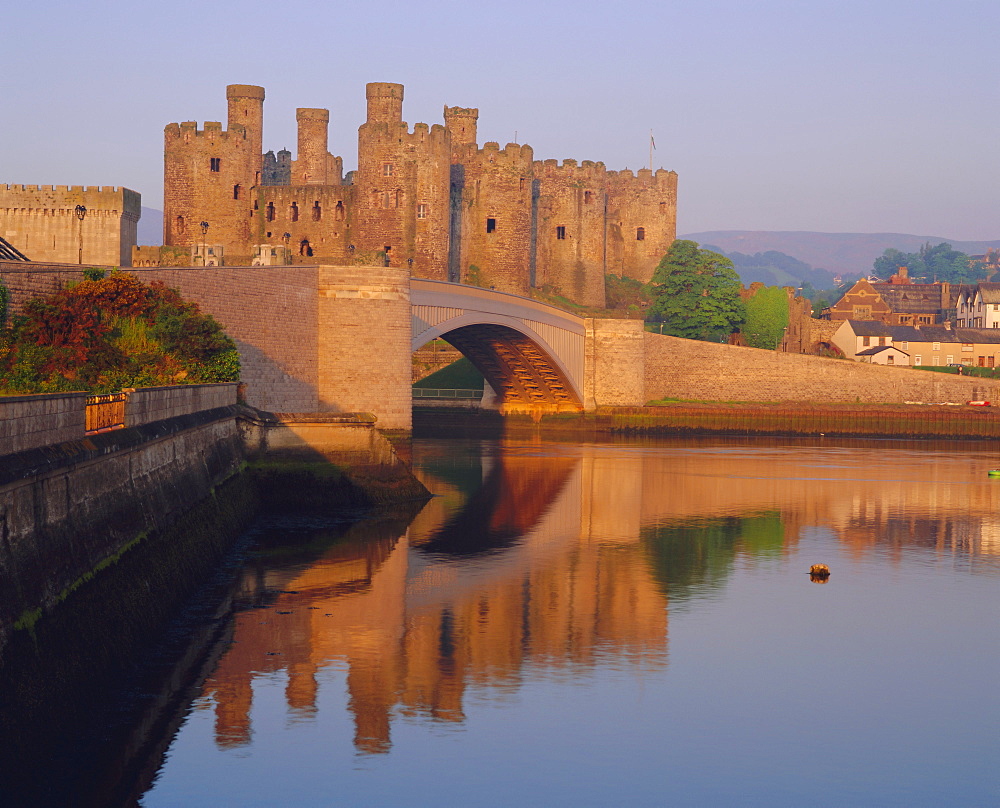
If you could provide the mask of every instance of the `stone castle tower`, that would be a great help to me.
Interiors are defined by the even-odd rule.
[[[191,249],[202,242],[223,246],[227,265],[250,264],[252,256],[283,246],[296,263],[377,264],[408,268],[413,276],[469,283],[525,296],[532,287],[550,286],[582,305],[603,306],[605,273],[623,274],[646,282],[676,236],[676,173],[668,171],[608,172],[603,163],[549,160],[536,162],[530,145],[477,143],[478,108],[444,107],[444,125],[415,124],[412,129],[402,120],[403,85],[390,83],[367,84],[367,118],[358,131],[358,169],[344,176],[342,159],[329,153],[327,109],[297,109],[298,137],[296,160],[287,151],[262,153],[264,88],[245,85],[228,86],[228,123],[170,124],[165,131],[164,245]]]

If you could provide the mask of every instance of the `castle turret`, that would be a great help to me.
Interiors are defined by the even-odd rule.
[[[453,149],[468,146],[476,147],[477,143],[477,125],[479,110],[475,108],[450,107],[444,106],[444,116],[446,128],[450,133]]]
[[[263,121],[263,104],[265,97],[265,91],[263,87],[252,85],[227,85],[228,114],[227,128],[232,131],[238,126],[242,126],[246,132],[249,175],[247,179],[250,185],[260,185],[261,173]]]
[[[323,185],[332,183],[332,178],[328,177],[328,169],[331,157],[328,152],[328,135],[329,111],[325,109],[299,108],[296,113],[298,128],[298,153],[292,182],[297,185]]]
[[[374,122],[397,123],[402,121],[403,84],[375,82],[366,84],[367,112],[367,122]]]
[[[408,268],[414,276],[447,280],[449,203],[450,139],[444,125],[415,124],[411,133],[402,119],[403,85],[388,83],[367,84],[368,120],[359,128],[358,169],[354,177],[351,234],[355,260],[384,252],[387,265]]]

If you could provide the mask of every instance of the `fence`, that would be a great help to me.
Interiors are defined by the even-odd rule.
[[[443,399],[476,400],[482,399],[484,393],[483,389],[459,389],[437,388],[429,388],[413,387],[412,392],[413,398]]]
[[[86,410],[85,429],[88,434],[114,429],[123,428],[125,424],[125,411],[128,394],[124,393],[88,396],[86,400]]]

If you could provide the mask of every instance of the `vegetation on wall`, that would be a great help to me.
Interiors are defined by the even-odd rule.
[[[696,242],[677,239],[660,262],[651,281],[653,300],[647,319],[663,324],[663,333],[685,338],[709,341],[721,341],[742,325],[746,316],[745,306],[740,297],[741,283],[731,261],[723,255],[700,248]]]
[[[74,391],[115,392],[124,388],[176,384],[237,381],[241,370],[235,345],[211,316],[201,314],[196,304],[184,301],[177,291],[155,282],[147,287],[133,276],[116,272],[104,278],[85,280],[46,297],[35,298],[26,302],[21,313],[0,331],[0,390],[8,394]]]
[[[746,319],[741,331],[745,342],[748,346],[773,350],[778,346],[789,323],[789,306],[787,294],[782,288],[772,286],[756,288],[756,293],[745,301]]]
[[[9,291],[5,285],[0,280],[0,329],[6,324],[9,302]]]
[[[622,275],[608,274],[605,278],[606,305],[608,309],[615,310],[638,311],[646,309],[651,303],[652,299],[649,285],[630,277]]]

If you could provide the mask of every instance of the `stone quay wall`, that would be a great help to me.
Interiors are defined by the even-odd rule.
[[[909,401],[931,403],[962,403],[972,400],[1000,401],[1000,384],[993,380],[949,375],[903,367],[893,367],[676,338],[646,332],[644,336],[645,352],[645,400],[674,399],[714,401],[791,401],[897,403]]]
[[[2,457],[0,468],[0,525],[6,548],[0,560],[0,635],[0,648],[14,629],[28,628],[93,576],[149,536],[170,526],[211,493],[212,489],[239,472],[245,455],[235,408],[224,415],[200,413],[132,428],[121,429]]]
[[[85,431],[86,392],[74,392],[65,394],[8,396],[0,397],[0,456],[11,454],[49,445],[83,438]]]

